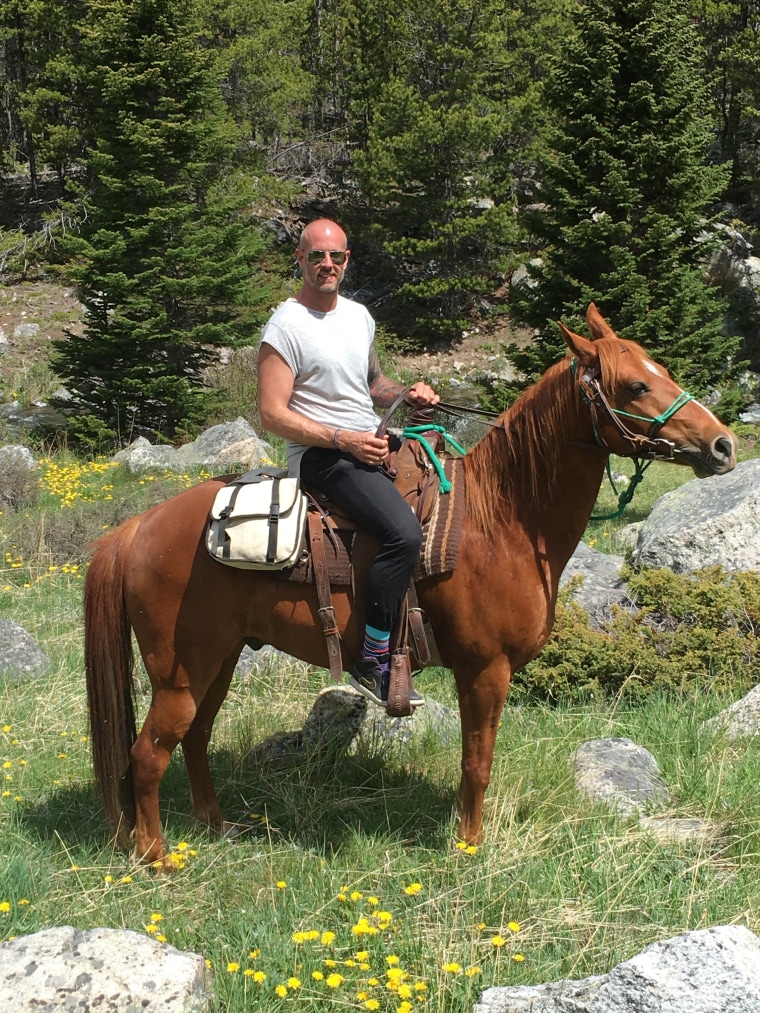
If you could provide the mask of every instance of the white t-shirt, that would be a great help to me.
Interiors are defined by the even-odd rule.
[[[339,295],[336,309],[326,313],[311,310],[293,298],[281,303],[263,329],[261,343],[270,344],[282,357],[293,373],[294,385],[288,407],[309,419],[340,429],[368,432],[375,431],[380,421],[373,408],[369,387],[371,367],[376,368],[374,349],[374,322],[365,307]],[[308,447],[287,440],[287,459],[290,472],[298,475],[301,457]]]

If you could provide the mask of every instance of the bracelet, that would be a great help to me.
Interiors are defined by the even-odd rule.
[[[338,434],[343,431],[340,429],[335,429],[333,436],[333,443],[336,450],[340,451],[338,440]]]

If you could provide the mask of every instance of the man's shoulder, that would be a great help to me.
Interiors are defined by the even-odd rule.
[[[351,320],[356,324],[360,323],[371,330],[374,328],[374,321],[368,309],[361,303],[355,300],[339,295],[335,313],[345,320]]]
[[[295,298],[289,297],[278,305],[272,313],[267,322],[269,324],[276,324],[289,319],[298,314],[300,305]]]

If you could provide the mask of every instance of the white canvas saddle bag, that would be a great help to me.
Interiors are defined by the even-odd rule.
[[[261,468],[244,474],[218,491],[210,512],[205,546],[212,557],[222,563],[244,569],[281,569],[294,565],[301,555],[304,545],[308,500],[299,487],[299,480],[281,469]]]

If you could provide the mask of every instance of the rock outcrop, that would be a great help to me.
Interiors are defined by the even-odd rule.
[[[214,1008],[205,959],[200,955],[181,951],[132,931],[98,928],[84,931],[62,925],[0,944],[0,1009],[14,1013],[44,1013],[48,1011],[100,1011],[110,1013],[208,1013]]]
[[[760,1009],[760,940],[748,929],[739,924],[688,932],[669,940],[655,943],[605,974],[574,981],[567,980],[534,986],[494,987],[484,992],[472,1013],[634,1013],[758,1013]]]

